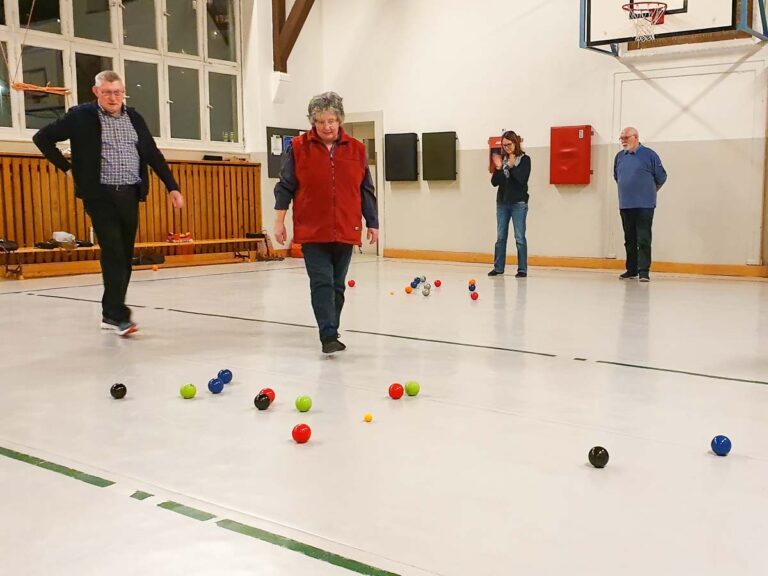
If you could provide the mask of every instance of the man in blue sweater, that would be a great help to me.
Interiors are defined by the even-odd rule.
[[[618,184],[619,204],[625,240],[626,256],[626,272],[620,275],[621,279],[639,278],[641,282],[650,282],[652,226],[658,191],[666,181],[667,175],[659,157],[654,151],[640,144],[638,130],[632,127],[622,129],[620,137],[622,149],[616,156],[614,162],[614,178]]]

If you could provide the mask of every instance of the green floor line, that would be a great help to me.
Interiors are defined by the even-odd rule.
[[[228,519],[223,519],[216,523],[219,527],[269,543],[294,551],[324,562],[341,567],[356,573],[369,576],[400,576],[395,573],[380,569],[321,549],[289,538]]]
[[[169,510],[200,521],[208,521],[216,516],[207,512],[206,512],[171,501],[166,501],[156,505],[159,506],[158,507]]]
[[[136,491],[129,497],[139,500],[144,500],[153,496],[155,495],[142,491]]]
[[[219,527],[294,551],[323,562],[334,565],[365,576],[399,576],[399,575],[292,539],[228,519],[216,522]],[[0,455],[41,468],[99,487],[112,486],[115,482],[33,456],[0,446]],[[213,514],[172,501],[165,501],[156,505],[159,507],[201,521],[206,521],[216,517]],[[137,489],[130,497],[142,501],[155,495]]]
[[[0,454],[7,457],[18,461],[23,462],[61,474],[80,481],[99,487],[108,487],[115,483],[112,481],[61,465],[33,456],[5,448],[0,447]]]

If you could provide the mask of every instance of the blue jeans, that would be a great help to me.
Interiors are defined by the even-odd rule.
[[[349,244],[335,243],[305,243],[302,247],[306,269],[310,280],[311,302],[318,326],[320,338],[323,343],[337,338],[341,313],[344,303],[345,282],[353,250],[353,246]]]
[[[507,243],[510,219],[512,219],[517,250],[518,272],[527,273],[527,258],[526,221],[529,205],[525,202],[519,202],[514,204],[497,204],[497,240],[495,245],[494,270],[499,273],[503,273],[505,269]]]

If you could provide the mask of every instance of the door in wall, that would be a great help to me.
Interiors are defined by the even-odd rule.
[[[377,173],[375,141],[375,129],[374,122],[357,122],[355,123],[344,123],[344,129],[349,135],[361,141],[365,144],[367,153],[368,163],[374,185],[376,185],[377,179]],[[359,251],[364,254],[373,255],[378,255],[378,243],[370,245],[365,236],[366,229],[364,227],[363,243]],[[376,190],[377,197],[380,192]]]

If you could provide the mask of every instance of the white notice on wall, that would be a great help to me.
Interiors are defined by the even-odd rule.
[[[271,154],[278,156],[282,155],[283,150],[282,145],[282,139],[280,135],[272,135],[270,142]]]

